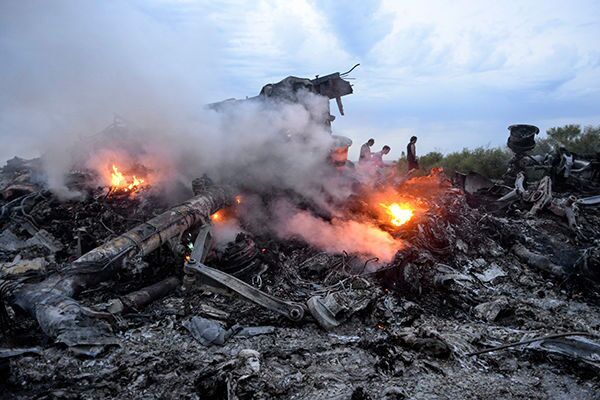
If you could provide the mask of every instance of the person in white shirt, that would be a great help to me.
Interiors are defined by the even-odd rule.
[[[381,151],[373,153],[371,156],[371,161],[375,166],[380,168],[384,167],[383,156],[389,153],[391,149],[388,145],[384,145]]]
[[[359,160],[359,164],[364,164],[370,161],[372,157],[371,146],[373,146],[375,142],[372,138],[365,143],[361,146]]]

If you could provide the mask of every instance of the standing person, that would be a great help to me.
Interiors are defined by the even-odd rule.
[[[416,146],[417,138],[416,136],[412,136],[408,145],[407,146],[407,155],[408,167],[408,171],[410,171],[414,169],[419,169],[419,166],[416,155]]]
[[[385,155],[389,153],[391,149],[388,145],[384,145],[381,151],[373,153],[371,157],[371,160],[373,164],[377,167],[381,168],[385,166],[383,160],[383,155]]]
[[[372,157],[371,146],[373,146],[375,142],[372,138],[365,143],[361,146],[359,160],[359,164],[363,164],[370,161]]]

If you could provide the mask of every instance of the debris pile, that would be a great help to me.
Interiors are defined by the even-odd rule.
[[[173,208],[150,185],[135,196],[117,194],[113,187],[89,187],[74,179],[85,199],[61,201],[34,178],[40,171],[37,161],[13,159],[4,167],[0,176],[2,199],[0,243],[0,323],[2,327],[1,370],[4,390],[16,397],[102,397],[271,398],[390,398],[445,396],[484,397],[491,393],[505,397],[555,397],[592,398],[598,393],[600,305],[600,213],[593,200],[578,200],[576,192],[554,192],[550,177],[525,187],[523,172],[517,172],[515,189],[471,175],[453,177],[454,186],[441,170],[421,178],[390,178],[385,186],[357,189],[340,207],[342,218],[368,220],[400,246],[388,261],[364,252],[325,251],[298,237],[281,238],[245,224],[241,205],[248,194],[198,178],[189,200]],[[214,243],[212,228],[232,217],[246,229],[227,242]],[[251,193],[274,202],[274,193]]]

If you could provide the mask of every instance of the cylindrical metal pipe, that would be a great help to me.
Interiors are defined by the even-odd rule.
[[[118,299],[111,300],[108,310],[113,313],[117,313],[126,312],[139,309],[146,306],[152,302],[167,295],[170,292],[174,290],[179,286],[180,282],[177,277],[170,277],[152,285],[130,293]]]
[[[197,223],[208,221],[210,215],[222,208],[232,204],[235,194],[231,188],[221,186],[206,189],[203,193],[163,213],[83,255],[73,263],[73,267],[86,263],[106,263],[124,252],[129,256],[137,255],[144,256],[155,250],[166,242],[182,233]]]

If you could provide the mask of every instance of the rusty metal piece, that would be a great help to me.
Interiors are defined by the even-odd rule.
[[[535,215],[540,210],[547,207],[551,203],[553,198],[552,193],[552,182],[549,176],[544,176],[540,181],[535,191],[526,191],[521,195],[525,201],[534,203],[532,207],[529,212],[530,215]]]
[[[525,177],[523,173],[519,172],[516,176],[514,186],[516,188],[496,201],[500,202],[509,201],[524,197],[527,193],[526,188],[525,190],[524,183]]]
[[[520,244],[516,244],[511,250],[523,261],[527,264],[556,276],[563,277],[567,275],[565,268],[563,266],[555,264],[547,257],[537,253],[531,251],[524,246]]]
[[[524,201],[533,204],[527,215],[534,216],[542,209],[547,209],[556,215],[566,218],[571,229],[576,231],[578,229],[575,211],[575,206],[577,203],[577,198],[574,196],[570,196],[566,199],[562,200],[553,198],[552,187],[552,181],[549,176],[545,176],[539,181],[535,190],[529,190],[525,188],[524,183],[525,176],[523,172],[519,172],[515,180],[515,189],[497,201],[500,202],[520,198]]]
[[[89,263],[105,263],[110,261],[115,255],[125,251],[128,257],[136,256],[144,256],[155,250],[172,238],[181,234],[195,225],[208,223],[210,215],[222,208],[232,204],[234,197],[234,193],[232,189],[225,187],[213,187],[206,190],[201,194],[177,206],[138,226],[82,256],[73,263],[74,266]]]
[[[517,154],[526,152],[533,149],[535,146],[535,137],[539,132],[539,128],[532,125],[518,124],[516,125],[512,125],[508,127],[510,134],[509,138],[507,142],[507,146]]]
[[[261,263],[259,256],[260,252],[254,241],[246,233],[240,233],[236,236],[235,241],[229,243],[225,249],[218,251],[218,260],[217,265],[220,270],[239,278],[245,280],[252,276],[259,270]]]
[[[205,224],[200,229],[196,237],[193,247],[193,249],[186,263],[191,262],[195,262],[198,260],[203,263],[207,255],[212,243],[211,224]],[[194,272],[184,268],[183,290],[186,290],[192,287],[196,282],[196,275]]]
[[[342,73],[337,72],[323,76],[316,76],[315,79],[302,78],[291,76],[285,78],[279,82],[266,84],[261,90],[258,96],[247,98],[244,100],[228,99],[217,103],[208,104],[207,107],[217,111],[223,109],[227,108],[245,101],[268,101],[269,99],[282,100],[293,102],[299,102],[298,93],[304,91],[314,93],[325,97],[331,100],[335,99],[341,115],[344,115],[344,111],[341,97],[354,93],[351,83],[347,80],[347,75],[360,64],[356,64],[353,68],[346,72]],[[331,117],[328,103],[327,108],[327,121],[321,121],[330,127],[331,122]]]
[[[211,240],[210,225],[206,224],[200,231],[194,243],[194,249],[184,266],[184,286],[187,288],[196,282],[196,277],[200,276],[204,284],[213,287],[224,287],[253,302],[295,321],[302,319],[305,311],[301,305],[283,300],[267,294],[228,273],[234,270],[241,276],[245,275],[249,270],[253,271],[256,266],[258,251],[252,239],[240,234],[229,250],[225,259],[226,264],[229,268],[225,271],[211,268],[203,264]]]
[[[574,206],[577,200],[575,196],[570,196],[566,199],[562,200],[553,200],[547,208],[556,215],[566,218],[568,222],[569,227],[573,230],[577,230],[578,227],[576,219],[576,211]]]
[[[515,182],[515,188],[516,192],[519,196],[523,196],[523,195],[526,191],[526,190],[524,186],[524,181],[525,177],[523,173],[519,172],[517,175]]]

